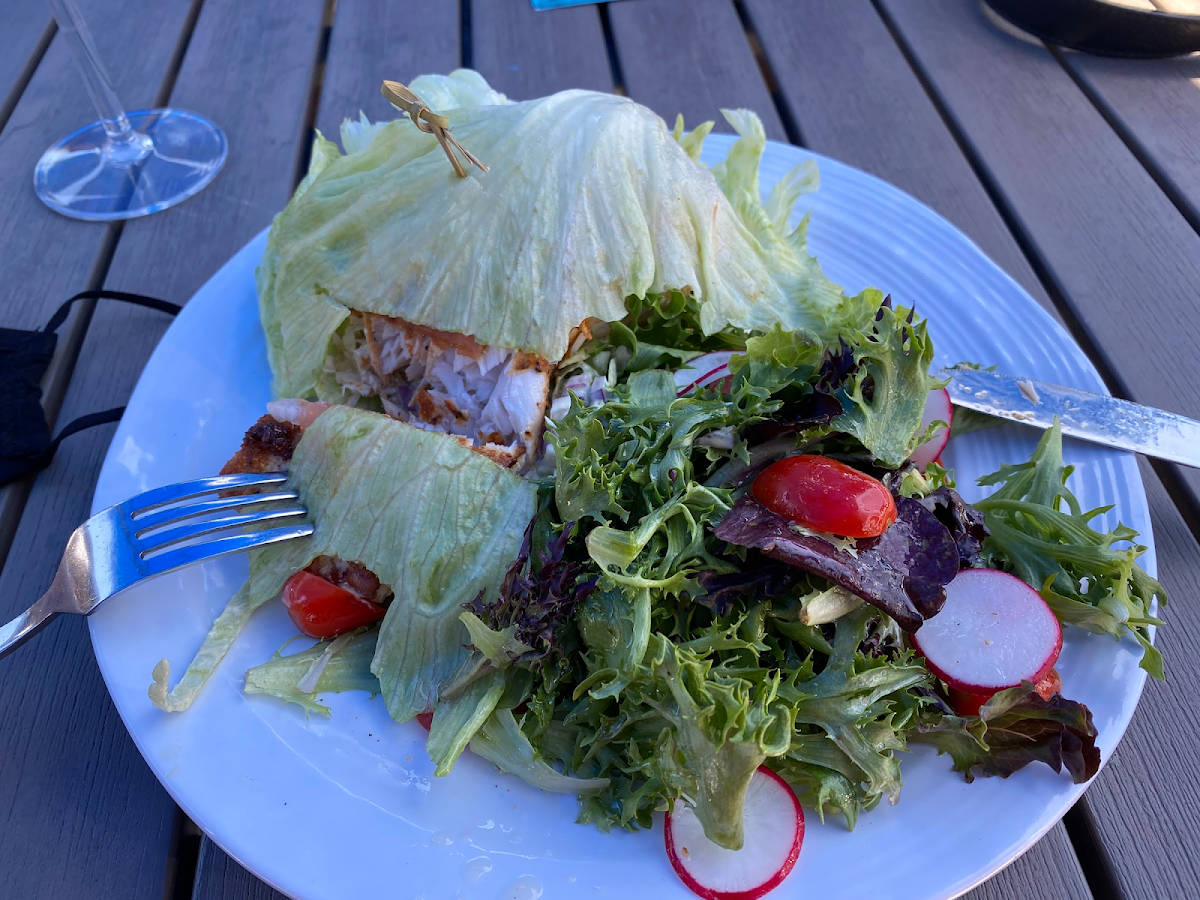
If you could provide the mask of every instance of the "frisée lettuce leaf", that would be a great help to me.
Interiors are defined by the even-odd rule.
[[[1163,623],[1151,613],[1155,602],[1165,605],[1168,598],[1161,584],[1135,562],[1148,548],[1135,542],[1138,534],[1120,523],[1111,532],[1098,531],[1089,523],[1111,507],[1084,511],[1066,483],[1072,469],[1063,462],[1061,429],[1057,422],[1044,433],[1029,462],[1006,466],[979,481],[982,486],[998,485],[997,491],[974,505],[984,513],[989,535],[982,548],[990,566],[1007,570],[1037,589],[1060,620],[1096,634],[1109,634],[1119,638],[1128,631],[1144,649],[1140,666],[1160,681],[1165,678],[1161,652],[1151,643],[1149,628]]]

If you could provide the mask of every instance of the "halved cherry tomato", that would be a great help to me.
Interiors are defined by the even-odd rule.
[[[755,499],[774,512],[806,528],[853,538],[875,537],[882,534],[896,518],[897,513],[894,498],[881,482],[836,460],[814,455],[799,455],[786,458],[767,467],[753,482],[751,491]]]
[[[303,569],[288,579],[283,588],[283,602],[292,621],[303,634],[320,639],[328,639],[379,620],[385,615],[384,607],[359,596]]]

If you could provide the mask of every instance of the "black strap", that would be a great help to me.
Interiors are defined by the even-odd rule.
[[[65,426],[51,442],[48,449],[52,456],[61,441],[81,431],[98,425],[119,422],[125,410],[123,406],[96,413],[88,414],[77,418]]]
[[[0,423],[0,486],[41,470],[51,462],[60,444],[66,438],[90,427],[119,421],[124,411],[122,407],[82,416],[69,423],[52,440],[41,402],[40,382],[51,360],[57,341],[56,331],[65,321],[73,304],[81,299],[114,299],[174,315],[181,309],[178,305],[140,294],[118,291],[94,290],[77,293],[61,305],[44,328],[35,332],[0,328],[0,403],[7,411]]]
[[[42,330],[46,332],[55,331],[64,323],[71,308],[76,301],[87,299],[113,299],[157,310],[175,316],[182,308],[178,305],[145,295],[128,292],[99,289],[80,292],[65,301],[54,314]]]

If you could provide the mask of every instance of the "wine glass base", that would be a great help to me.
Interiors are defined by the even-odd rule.
[[[118,146],[110,142],[101,122],[91,123],[45,151],[35,168],[34,183],[36,194],[55,211],[74,218],[97,221],[114,221],[144,216],[178,204],[204,188],[218,174],[227,156],[227,141],[222,131],[207,118],[185,110],[162,109],[128,112],[127,117],[134,133],[130,142]]]

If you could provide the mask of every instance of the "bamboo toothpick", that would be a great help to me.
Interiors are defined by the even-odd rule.
[[[449,132],[449,120],[444,116],[432,112],[423,100],[402,84],[395,81],[385,80],[382,85],[381,92],[386,99],[395,106],[408,114],[415,126],[422,132],[433,134],[447,156],[459,177],[466,177],[467,173],[454,151],[459,150],[468,162],[474,165],[484,172],[488,172],[488,167],[462,146]]]

